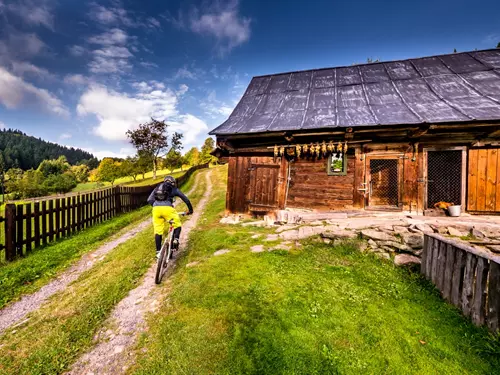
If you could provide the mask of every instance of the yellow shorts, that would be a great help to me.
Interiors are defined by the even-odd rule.
[[[168,206],[154,206],[152,211],[153,219],[154,233],[159,235],[163,235],[165,231],[168,226],[168,221],[173,220],[173,227],[176,228],[181,227],[181,221],[179,215],[176,210],[172,207]]]

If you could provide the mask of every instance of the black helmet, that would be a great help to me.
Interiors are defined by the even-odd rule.
[[[176,186],[176,179],[174,177],[169,175],[164,178],[164,183],[166,183],[166,184],[171,186],[174,187]]]

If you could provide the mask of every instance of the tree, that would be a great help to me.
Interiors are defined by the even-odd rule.
[[[182,165],[184,160],[180,152],[174,150],[170,150],[168,154],[166,156],[164,160],[164,164],[166,168],[167,168],[172,172],[176,169],[183,166]]]
[[[113,186],[115,180],[120,177],[121,177],[120,164],[116,162],[111,158],[104,158],[100,163],[96,173],[96,177],[99,181],[106,182],[110,182]]]
[[[67,173],[56,175],[51,175],[44,180],[43,184],[43,188],[49,193],[65,193],[70,191],[77,186],[77,180],[74,174],[67,172]]]
[[[143,174],[142,175],[143,180],[145,178],[145,174],[150,171],[151,166],[153,162],[151,156],[141,152],[137,154],[137,158],[136,167],[139,174]]]
[[[498,43],[496,48],[500,48],[500,42]]]
[[[210,137],[205,140],[205,141],[201,149],[200,162],[201,164],[210,163],[216,163],[218,159],[210,153],[215,149],[215,144],[214,139]]]
[[[72,166],[70,170],[74,176],[78,184],[79,183],[84,183],[88,181],[89,177],[89,167],[85,164],[81,164],[76,166]]]
[[[200,164],[200,152],[197,147],[192,147],[185,155],[186,163],[192,166],[195,166]]]
[[[142,173],[139,169],[138,166],[138,159],[136,158],[128,157],[128,158],[124,160],[121,164],[121,169],[122,173],[120,173],[124,176],[129,176],[131,177],[136,181],[138,175]]]
[[[157,166],[159,155],[167,151],[170,142],[170,150],[179,151],[182,146],[181,142],[182,134],[175,132],[172,136],[169,143],[168,128],[168,124],[164,121],[159,121],[152,118],[150,122],[140,125],[137,129],[127,131],[127,135],[131,142],[138,152],[141,152],[151,157],[153,166],[153,179],[156,179]]]
[[[41,172],[45,178],[51,175],[59,175],[65,172],[70,169],[70,165],[67,161],[66,157],[63,155],[58,158],[51,160],[44,160],[39,166],[37,170]]]

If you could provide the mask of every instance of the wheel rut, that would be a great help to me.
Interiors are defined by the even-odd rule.
[[[121,374],[125,373],[134,360],[131,349],[141,333],[146,331],[146,324],[145,320],[148,313],[153,313],[158,310],[162,299],[168,291],[166,287],[168,272],[159,287],[155,283],[156,262],[148,270],[141,284],[117,304],[110,317],[106,322],[103,329],[96,335],[95,339],[97,343],[91,350],[83,354],[66,374],[71,375]],[[184,251],[190,231],[195,227],[200,216],[206,205],[211,193],[210,177],[212,172],[210,171],[205,175],[207,188],[202,198],[195,209],[195,213],[182,226],[180,252]],[[174,268],[176,255],[173,264]]]

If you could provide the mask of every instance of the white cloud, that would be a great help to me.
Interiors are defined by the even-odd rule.
[[[495,48],[500,41],[500,33],[492,33],[483,38],[482,43],[487,45],[491,48]]]
[[[143,61],[142,62],[138,63],[142,66],[148,69],[157,68],[159,68],[160,67],[156,64],[151,62]]]
[[[126,10],[115,1],[115,6],[107,7],[95,3],[91,5],[90,18],[96,22],[105,25],[122,24],[126,26],[132,26],[134,23],[128,15]]]
[[[15,60],[25,60],[39,54],[46,49],[46,45],[35,33],[26,33],[15,31],[10,31],[6,39],[0,41],[0,59],[9,62]]]
[[[197,76],[195,72],[191,71],[185,67],[182,67],[181,69],[180,67],[174,76],[173,80],[182,79],[189,79],[196,80],[197,78]]]
[[[84,76],[80,74],[69,74],[71,75],[66,75],[64,79],[64,83],[68,84],[79,85],[84,85],[88,84],[89,80]]]
[[[237,46],[249,40],[251,32],[250,28],[251,20],[250,18],[241,17],[239,14],[239,0],[232,0],[225,4],[216,2],[210,7],[204,11],[196,9],[191,15],[189,27],[194,32],[202,35],[206,35],[215,37],[217,41],[217,45],[220,53],[225,54]]]
[[[6,129],[6,126],[4,122],[0,121],[0,130],[2,130]],[[0,10],[1,8],[1,3],[0,5]]]
[[[84,47],[78,45],[74,45],[70,47],[69,48],[70,54],[76,57],[79,57],[85,54],[86,50]]]
[[[49,2],[42,0],[26,0],[20,1],[18,0],[16,3],[7,5],[7,9],[18,16],[26,23],[30,25],[39,26],[44,26],[49,29],[53,31],[54,29],[54,17],[51,10],[49,6]]]
[[[128,41],[128,36],[126,32],[118,28],[114,28],[99,35],[88,38],[89,43],[95,44],[106,45],[114,45],[119,44],[123,45]]]
[[[68,133],[64,133],[62,134],[61,134],[59,138],[62,140],[67,139],[73,138],[72,137],[72,135]]]
[[[101,45],[101,47],[91,52],[94,56],[89,65],[89,70],[93,73],[103,73],[107,74],[122,73],[130,70],[133,66],[128,61],[133,55],[125,45],[129,39],[126,32],[118,28],[114,28],[99,35],[94,36],[88,39],[89,43]]]
[[[136,152],[135,149],[131,148],[121,148],[118,152],[106,150],[96,150],[93,148],[81,148],[81,149],[90,153],[94,155],[97,159],[101,160],[107,157],[116,158],[121,158],[123,159],[128,157],[129,156],[134,156]]]
[[[135,96],[130,96],[126,94],[111,91],[104,87],[99,86],[95,86],[88,89],[82,96],[77,107],[77,111],[80,116],[92,114],[97,117],[99,124],[94,130],[95,133],[103,138],[111,140],[126,140],[126,130],[132,129],[141,123],[148,121],[152,117],[160,119],[165,119],[177,115],[176,104],[177,106],[177,97],[172,91],[168,90],[163,91],[159,90],[155,90],[150,92],[140,93]]]
[[[20,76],[30,75],[35,76],[42,78],[53,78],[54,76],[46,69],[38,67],[32,64],[27,62],[14,61],[11,63],[12,67],[12,72]]]
[[[207,98],[200,103],[200,108],[204,109],[205,113],[213,119],[221,119],[222,117],[227,118],[233,111],[234,107],[222,101],[217,99],[216,92],[213,90],[208,93]]]
[[[171,131],[178,131],[184,134],[183,145],[190,146],[196,144],[197,137],[207,132],[208,128],[204,121],[190,114],[179,114],[177,109],[178,103],[178,97],[172,90],[155,88],[164,85],[158,82],[153,81],[149,83],[141,82],[133,85],[140,91],[134,95],[125,94],[113,91],[101,86],[90,87],[81,97],[76,111],[80,116],[95,115],[99,124],[94,129],[95,134],[107,140],[120,141],[127,140],[126,131],[135,128],[140,124],[149,121],[151,117],[161,120],[166,120],[171,126]]]
[[[60,99],[59,99],[47,90],[39,88],[25,81],[20,77],[14,75],[0,66],[0,102],[9,109],[19,108],[23,104],[35,104],[41,107],[45,110],[63,116],[68,116],[69,112]]]
[[[185,84],[181,84],[180,86],[179,84],[179,89],[177,91],[177,95],[179,96],[183,96],[189,89],[189,87]]]

